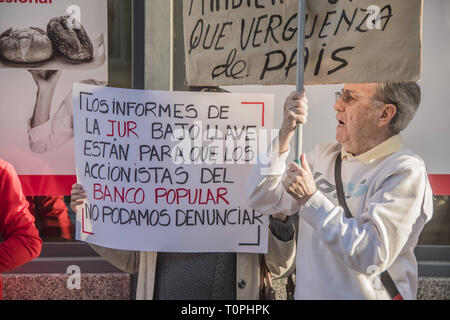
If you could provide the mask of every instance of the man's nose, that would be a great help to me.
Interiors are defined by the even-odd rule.
[[[345,105],[342,100],[342,98],[339,98],[334,105],[334,110],[335,110],[339,112],[340,112],[344,111],[345,107]]]

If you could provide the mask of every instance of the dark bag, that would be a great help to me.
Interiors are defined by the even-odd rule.
[[[335,166],[335,178],[336,188],[339,204],[341,206],[344,208],[346,218],[351,218],[353,217],[347,205],[345,198],[341,176],[341,164],[342,162],[341,153],[339,153],[336,159]],[[394,282],[388,272],[384,271],[380,276],[380,279],[383,285],[388,292],[392,300],[403,300],[403,298],[399,292]]]

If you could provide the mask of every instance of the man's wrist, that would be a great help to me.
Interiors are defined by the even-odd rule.
[[[317,191],[317,188],[313,193],[306,195],[297,200],[297,203],[302,206],[306,205],[308,201],[312,198]]]
[[[281,154],[282,154],[288,151],[289,150],[290,142],[294,133],[295,133],[295,130],[290,130],[283,127],[282,127],[279,132],[279,138],[278,136],[279,141],[278,146],[278,153]]]

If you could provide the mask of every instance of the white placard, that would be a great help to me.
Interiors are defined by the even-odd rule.
[[[181,252],[267,252],[268,218],[248,207],[245,189],[246,180],[259,152],[267,148],[267,144],[276,133],[272,131],[273,95],[263,94],[245,94],[155,91],[109,88],[77,83],[74,87],[74,129],[77,177],[86,191],[88,200],[77,212],[77,239],[112,248],[131,250]]]

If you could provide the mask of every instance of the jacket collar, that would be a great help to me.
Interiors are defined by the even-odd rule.
[[[342,160],[354,158],[366,165],[368,165],[384,157],[394,153],[398,151],[403,147],[403,143],[400,134],[396,134],[381,143],[373,148],[362,154],[356,156],[346,151],[342,146],[341,156]]]

